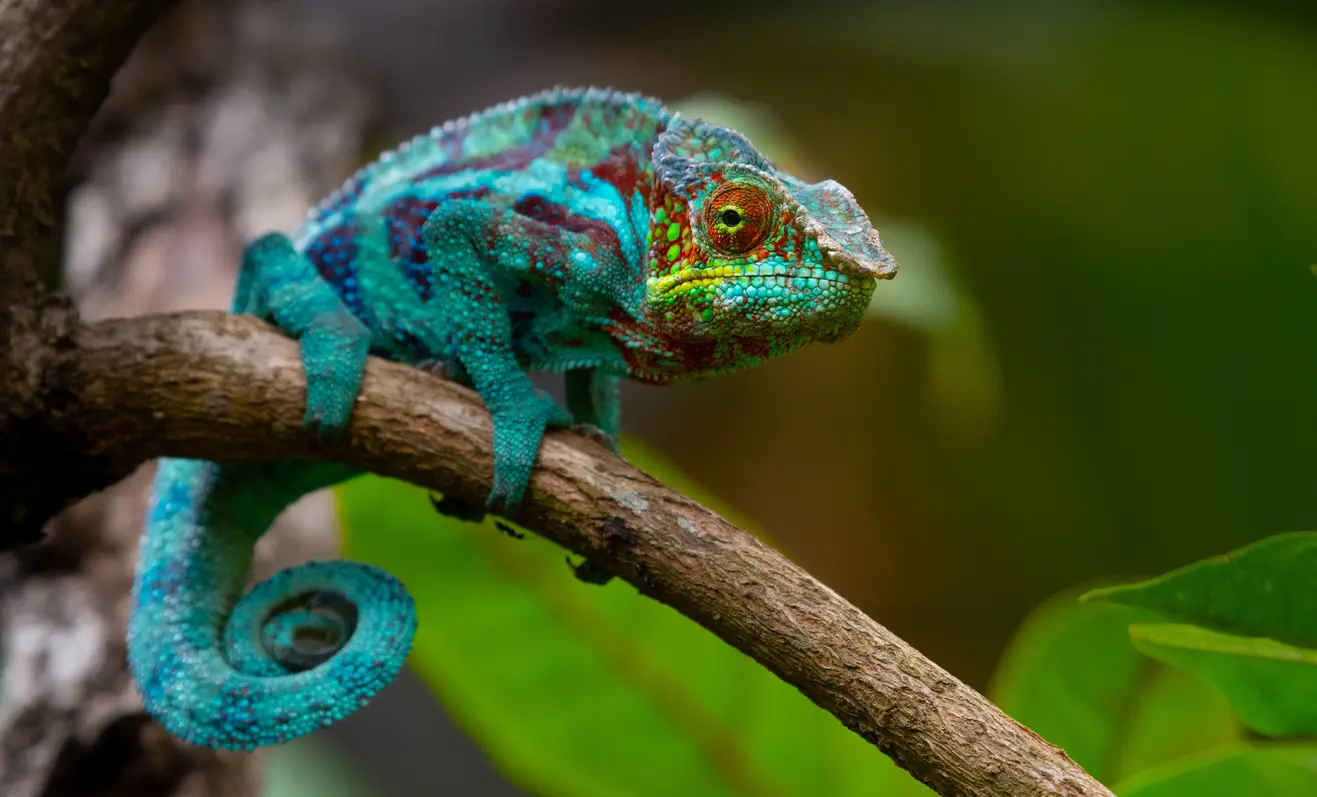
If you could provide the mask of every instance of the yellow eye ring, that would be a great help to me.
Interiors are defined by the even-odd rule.
[[[727,230],[732,231],[740,227],[744,220],[744,214],[742,210],[732,205],[725,205],[718,214],[718,219]]]

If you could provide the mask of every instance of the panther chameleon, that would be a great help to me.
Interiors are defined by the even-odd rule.
[[[296,236],[268,233],[245,248],[232,309],[266,319],[299,342],[307,380],[305,424],[328,438],[346,428],[369,355],[442,371],[478,392],[493,419],[495,473],[486,508],[506,514],[522,502],[545,428],[584,423],[616,442],[621,378],[662,385],[744,369],[812,342],[840,342],[858,328],[878,279],[893,278],[898,268],[850,192],[834,180],[808,184],[782,171],[733,129],[683,118],[652,98],[609,90],[555,88],[446,123],[376,159],[313,209]],[[136,573],[128,635],[128,664],[149,713],[174,735],[198,745],[241,750],[282,742],[330,724],[356,710],[392,680],[409,653],[417,622],[412,600],[398,579],[377,568],[349,561],[313,562],[280,572],[243,594],[255,543],[282,510],[300,496],[357,475],[345,465],[307,461],[225,463],[165,458],[156,476]],[[566,408],[532,385],[531,372],[564,372]]]

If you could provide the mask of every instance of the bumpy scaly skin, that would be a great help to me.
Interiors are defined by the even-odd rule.
[[[808,185],[780,171],[733,130],[679,118],[653,99],[608,91],[554,89],[436,128],[366,167],[314,210],[296,237],[269,234],[246,249],[233,310],[263,316],[300,341],[308,380],[306,423],[325,437],[341,432],[349,418],[369,353],[420,366],[436,365],[477,390],[493,416],[496,474],[487,506],[507,511],[520,503],[546,426],[585,423],[616,439],[620,378],[667,384],[742,369],[814,341],[840,341],[858,326],[877,280],[894,276],[897,269],[850,193],[833,181]],[[409,652],[416,621],[412,600],[399,582],[378,569],[348,562],[316,563],[282,572],[242,595],[254,544],[279,512],[299,496],[355,475],[341,466],[306,462],[242,464],[166,459],[160,467],[138,567],[128,641],[130,667],[150,713],[174,734],[200,745],[244,749],[284,741],[331,723],[356,709],[392,679]],[[566,372],[568,409],[531,387],[530,371]]]

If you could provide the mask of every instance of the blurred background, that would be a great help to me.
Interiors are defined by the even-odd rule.
[[[1088,0],[954,4],[939,2],[630,2],[581,0],[286,0],[292,19],[346,33],[335,53],[366,77],[381,120],[368,148],[377,151],[443,120],[557,83],[605,85],[657,95],[694,115],[730,122],[800,177],[842,181],[870,213],[903,271],[880,287],[868,322],[843,345],[811,347],[747,373],[678,388],[626,388],[623,430],[660,452],[708,491],[752,520],[797,562],[958,677],[984,689],[1010,636],[1033,608],[1062,589],[1161,572],[1284,530],[1313,528],[1317,305],[1317,6],[1298,2],[1123,2]],[[517,794],[411,675],[343,725],[281,753],[269,788],[287,773],[330,772],[338,788],[360,777],[362,794]]]
[[[1317,316],[1317,9],[1302,3],[940,2],[610,2],[307,0],[308,12],[350,24],[356,57],[381,83],[390,136],[402,137],[441,120],[554,83],[612,85],[692,104],[728,102],[773,133],[774,155],[811,179],[831,177],[847,185],[874,219],[903,270],[894,282],[880,285],[872,319],[844,345],[809,348],[750,372],[687,387],[626,391],[623,428],[666,454],[703,485],[757,521],[798,563],[960,678],[983,689],[1005,643],[1026,614],[1051,594],[1074,585],[1157,573],[1279,531],[1313,527]]]

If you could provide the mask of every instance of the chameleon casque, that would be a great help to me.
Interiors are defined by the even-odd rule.
[[[667,384],[747,368],[812,342],[840,342],[858,327],[876,284],[898,270],[852,193],[834,181],[808,184],[782,172],[734,130],[680,117],[652,98],[606,90],[560,88],[512,101],[438,127],[367,165],[312,211],[295,238],[271,232],[245,248],[232,309],[267,319],[299,341],[308,384],[305,423],[324,436],[345,428],[370,354],[419,366],[441,365],[447,376],[475,388],[493,417],[495,476],[487,508],[506,513],[522,501],[546,426],[588,424],[617,440],[620,378]],[[315,562],[282,571],[243,593],[255,543],[280,512],[300,496],[355,476],[354,469],[323,462],[225,463],[167,458],[159,463],[137,568],[128,633],[128,661],[148,712],[177,737],[208,747],[247,749],[285,741],[343,719],[391,681],[409,653],[416,623],[413,601],[399,581],[380,569],[349,561]],[[565,373],[567,408],[532,386],[533,371]]]

